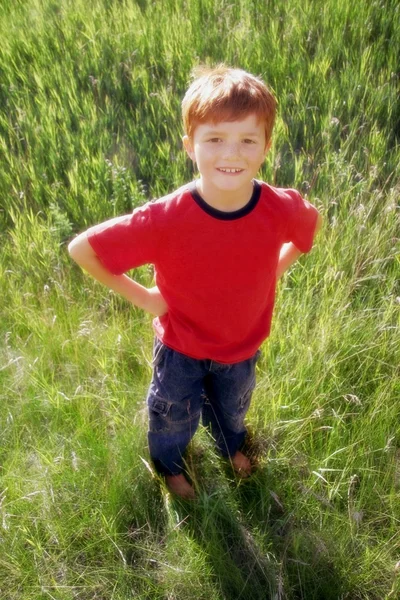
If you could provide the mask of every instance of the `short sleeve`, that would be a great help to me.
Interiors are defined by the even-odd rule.
[[[286,190],[291,200],[288,207],[286,229],[286,242],[292,242],[301,252],[305,253],[309,252],[312,248],[316,225],[318,217],[318,212],[316,208],[301,196],[299,192],[295,190]]]
[[[157,244],[157,237],[154,227],[150,202],[142,207],[135,209],[131,214],[115,218],[90,228],[87,233],[88,241],[104,266],[116,276],[132,269],[148,263],[154,263],[156,258]]]

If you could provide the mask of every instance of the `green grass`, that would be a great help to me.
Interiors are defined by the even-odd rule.
[[[0,354],[0,596],[6,600],[128,600],[238,600],[395,600],[400,594],[400,578],[395,568],[400,558],[399,312],[400,308],[399,221],[400,129],[399,78],[400,11],[396,1],[267,2],[259,0],[71,1],[3,0],[0,18],[0,287],[1,291]],[[239,483],[217,455],[206,432],[200,428],[187,455],[188,466],[200,496],[192,506],[170,498],[148,464],[145,396],[151,372],[152,320],[88,278],[69,260],[65,244],[77,231],[169,192],[194,176],[181,148],[180,104],[192,67],[201,62],[235,64],[263,77],[278,96],[279,109],[273,145],[261,177],[276,185],[297,188],[319,208],[326,219],[313,252],[299,261],[281,281],[271,339],[265,343],[258,369],[258,382],[248,420],[252,435],[250,447],[260,465],[253,479]],[[151,282],[151,270],[141,267],[134,276],[145,285]]]

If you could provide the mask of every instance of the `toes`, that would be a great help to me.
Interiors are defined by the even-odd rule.
[[[245,465],[240,466],[234,465],[234,471],[242,478],[246,478],[250,476],[252,472],[252,467],[250,463],[249,465],[243,466]]]
[[[184,499],[195,499],[195,492],[193,488],[184,477],[185,476],[166,476],[166,484],[168,489],[171,493],[180,497]]]
[[[233,468],[238,475],[238,476],[242,478],[246,478],[250,476],[252,472],[252,467],[251,463],[248,458],[238,451],[232,459],[232,464]]]

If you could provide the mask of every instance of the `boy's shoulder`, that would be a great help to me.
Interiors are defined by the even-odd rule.
[[[190,203],[192,183],[186,183],[177,189],[164,196],[153,199],[148,202],[144,206],[154,214],[161,217],[165,217],[176,212],[177,210],[187,208]]]
[[[170,220],[175,222],[176,218],[189,219],[198,217],[198,208],[197,203],[193,201],[193,195],[196,189],[195,182],[192,181],[185,184],[168,194],[164,196],[151,200],[140,208],[148,213],[154,224],[157,223],[167,225]],[[258,209],[267,213],[271,216],[274,214],[276,218],[282,219],[289,218],[292,213],[297,211],[302,204],[308,204],[296,189],[276,187],[261,180],[255,180],[256,184],[260,187],[261,191],[259,196]],[[257,209],[255,217],[260,216]]]
[[[193,182],[188,182],[178,188],[167,194],[163,196],[153,199],[148,202],[152,205],[168,205],[172,204],[177,201],[183,197],[190,195],[190,191],[192,186],[193,186]]]
[[[195,182],[193,181],[185,184],[168,194],[158,198],[152,199],[148,204],[155,207],[159,210],[173,208],[182,204],[191,199],[191,194],[195,188]],[[256,179],[255,181],[261,188],[261,193],[267,200],[288,205],[302,198],[299,192],[293,188],[286,188],[276,187],[261,180]]]
[[[300,194],[297,189],[292,188],[288,188],[276,187],[261,180],[256,180],[261,186],[263,193],[268,197],[284,203],[289,203],[296,199],[301,198]]]
[[[276,211],[287,214],[297,210],[301,204],[308,203],[302,197],[298,190],[291,188],[282,188],[273,186],[261,180],[257,180],[261,187],[261,195],[262,203],[266,208],[275,210]]]

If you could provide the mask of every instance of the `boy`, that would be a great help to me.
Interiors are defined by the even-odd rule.
[[[251,474],[251,462],[240,451],[246,435],[244,420],[255,384],[255,370],[260,345],[269,334],[277,280],[301,254],[311,249],[314,235],[322,222],[319,213],[294,190],[278,189],[254,179],[270,147],[277,102],[261,80],[241,70],[219,66],[213,69],[203,68],[189,88],[182,103],[185,133],[183,144],[189,156],[197,165],[201,177],[169,195],[134,210],[132,214],[112,219],[79,235],[69,246],[70,255],[96,279],[156,317],[153,322],[156,337],[154,346],[153,375],[148,393],[149,423],[148,438],[151,458],[157,471],[164,476],[170,491],[184,498],[194,498],[194,489],[184,476],[182,456],[202,417],[203,424],[210,427],[218,449],[241,477]],[[156,286],[147,289],[125,276],[124,272],[147,263],[154,264]]]

